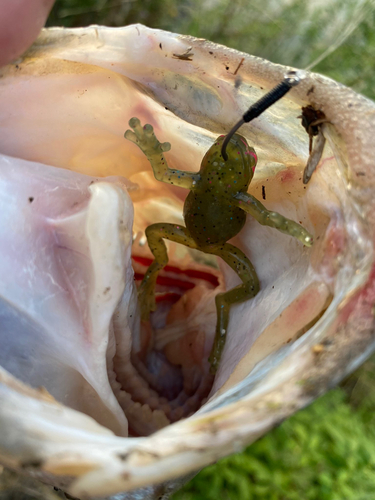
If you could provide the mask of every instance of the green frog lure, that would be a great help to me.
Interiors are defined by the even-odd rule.
[[[148,226],[145,231],[149,247],[154,256],[154,260],[148,268],[139,289],[138,294],[142,320],[148,320],[150,312],[156,310],[155,291],[157,275],[167,264],[168,258],[165,239],[220,257],[237,273],[243,283],[230,290],[219,294],[215,298],[217,313],[216,333],[209,360],[212,373],[216,372],[219,365],[227,334],[231,306],[254,297],[260,290],[259,280],[253,265],[243,252],[228,241],[239,233],[246,221],[246,214],[251,214],[260,224],[272,227],[299,240],[304,245],[310,247],[313,242],[312,236],[299,224],[275,212],[267,210],[259,201],[247,192],[257,163],[257,156],[254,149],[248,145],[247,140],[236,132],[241,125],[257,117],[292,88],[299,83],[299,76],[295,72],[287,74],[283,81],[253,105],[249,109],[227,135],[218,137],[203,158],[199,172],[193,173],[169,168],[164,155],[172,147],[166,142],[161,144],[156,137],[152,126],[148,124],[143,126],[137,118],[132,118],[129,122],[131,129],[125,132],[125,138],[135,143],[147,157],[152,167],[156,179],[168,183],[191,190],[184,203],[184,218],[186,226],[168,223],[158,223]]]

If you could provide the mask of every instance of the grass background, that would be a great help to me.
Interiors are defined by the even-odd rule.
[[[281,63],[305,68],[320,56],[329,53],[313,69],[348,85],[375,100],[375,87],[373,83],[375,44],[375,15],[374,2],[367,0],[183,0],[57,0],[48,20],[48,26],[83,26],[91,24],[118,26],[139,22],[148,26],[201,37]],[[239,454],[231,456],[204,470],[174,496],[174,500],[300,500],[375,500],[375,358],[373,357],[338,388],[332,391]]]

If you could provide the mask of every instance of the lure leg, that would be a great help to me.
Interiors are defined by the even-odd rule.
[[[234,199],[237,206],[255,218],[260,224],[274,228],[297,239],[307,247],[311,247],[313,243],[313,237],[304,227],[292,220],[288,219],[277,212],[269,211],[255,198],[251,194],[240,192],[235,195]]]
[[[209,359],[212,373],[217,371],[221,356],[225,343],[229,320],[230,305],[245,301],[255,296],[259,290],[259,282],[254,268],[250,261],[240,249],[227,243],[198,249],[204,252],[219,256],[235,271],[244,283],[224,293],[218,294],[215,299],[217,312],[217,319],[215,339]],[[141,319],[147,320],[151,311],[156,310],[155,295],[155,287],[158,273],[168,262],[167,250],[163,238],[193,248],[199,248],[186,228],[178,225],[165,223],[158,223],[147,227],[146,232],[149,247],[155,258],[147,270],[139,289],[138,294],[141,310]]]
[[[252,264],[242,251],[230,244],[226,243],[218,247],[202,249],[205,253],[211,253],[220,257],[235,271],[244,283],[224,293],[218,294],[215,299],[216,303],[217,315],[216,335],[209,359],[211,366],[211,372],[216,373],[225,343],[229,320],[229,314],[231,305],[245,301],[253,297],[258,293],[260,288],[258,277]]]
[[[187,172],[169,168],[166,161],[164,153],[170,151],[171,145],[167,142],[161,144],[154,134],[153,127],[149,124],[142,126],[138,118],[133,118],[128,122],[132,130],[125,131],[125,138],[136,144],[147,157],[152,167],[156,179],[174,185],[185,188],[191,189],[196,181],[199,179],[199,174],[195,173]]]
[[[158,272],[164,268],[168,261],[167,249],[163,239],[167,239],[174,242],[182,244],[191,248],[197,248],[197,245],[186,228],[179,225],[167,223],[157,223],[147,227],[145,231],[149,247],[155,258],[147,270],[138,291],[138,295],[141,311],[141,319],[147,320],[151,311],[155,311],[156,307],[155,298],[155,288]]]

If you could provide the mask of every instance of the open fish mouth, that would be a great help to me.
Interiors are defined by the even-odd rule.
[[[220,366],[215,378],[210,374],[208,359],[215,332],[215,294],[238,284],[238,277],[221,260],[169,243],[170,262],[158,279],[158,308],[148,324],[140,321],[136,287],[152,257],[143,234],[147,225],[156,222],[183,223],[182,208],[187,191],[156,181],[145,156],[122,136],[132,115],[153,126],[158,139],[170,142],[169,166],[182,170],[197,171],[204,154],[217,136],[227,131],[250,104],[282,78],[285,68],[208,42],[136,26],[118,29],[96,27],[74,30],[47,29],[21,61],[4,68],[0,82],[0,202],[1,210],[0,357],[1,425],[0,456],[4,465],[23,469],[64,488],[76,496],[104,496],[177,478],[241,448],[337,382],[373,351],[373,218],[374,188],[373,163],[374,103],[322,76],[310,74],[279,103],[241,131],[258,155],[258,164],[249,191],[268,208],[302,224],[314,235],[314,246],[309,250],[288,236],[262,226],[248,216],[245,227],[233,241],[250,258],[259,276],[261,291],[254,299],[232,307],[228,335]],[[327,142],[317,169],[307,187],[301,181],[307,160],[309,139],[298,118],[305,105],[312,105],[324,113],[328,121],[321,128]],[[152,487],[144,496],[160,495],[160,487]],[[163,485],[163,491],[176,487],[175,481]]]

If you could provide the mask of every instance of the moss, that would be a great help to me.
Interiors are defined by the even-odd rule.
[[[375,487],[375,428],[367,417],[368,411],[355,410],[348,404],[346,392],[342,389],[336,389],[323,397],[308,408],[286,421],[279,427],[241,453],[221,460],[216,465],[206,468],[182,490],[173,496],[173,500],[215,500],[219,499],[248,500],[317,500],[361,500],[373,498]]]

